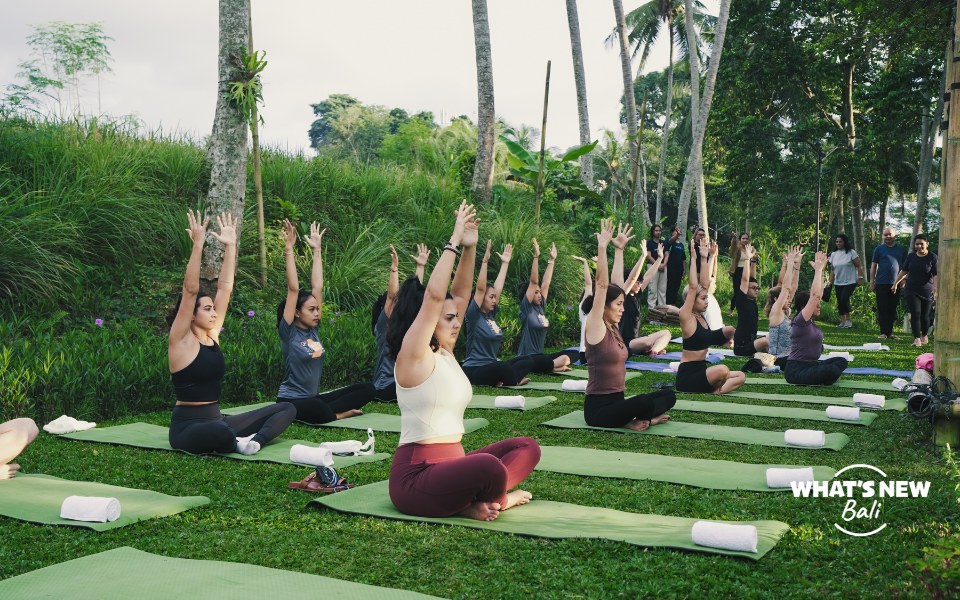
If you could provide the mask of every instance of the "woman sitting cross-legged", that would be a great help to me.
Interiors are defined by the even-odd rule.
[[[777,286],[770,289],[764,311],[769,321],[769,342],[768,353],[773,356],[774,364],[782,369],[785,365],[791,348],[790,337],[791,329],[790,304],[798,284],[799,270],[802,257],[802,249],[798,247],[790,247],[788,252],[784,254]]]
[[[225,247],[223,266],[218,279],[218,288],[215,298],[200,292],[200,266],[208,219],[201,221],[200,214],[188,212],[189,230],[193,245],[185,276],[182,294],[166,319],[171,326],[168,344],[169,367],[177,402],[172,415],[168,442],[175,449],[194,454],[238,452],[245,455],[255,454],[262,446],[282,433],[297,416],[297,409],[289,403],[279,403],[237,415],[223,417],[218,407],[226,366],[218,341],[232,292],[236,261],[236,231],[234,219],[228,214],[217,218],[221,232],[210,234]]]
[[[506,244],[503,254],[497,253],[502,263],[495,283],[489,285],[487,277],[488,265],[493,241],[489,241],[482,261],[473,297],[465,313],[466,345],[466,355],[463,365],[463,371],[473,385],[497,387],[504,385],[511,386],[522,385],[530,380],[525,376],[534,369],[534,359],[529,356],[519,356],[507,361],[499,361],[498,357],[503,334],[495,319],[499,309],[498,303],[507,273],[512,253],[512,245]]]
[[[452,353],[460,328],[460,319],[470,299],[478,233],[474,209],[464,201],[458,210],[455,228],[448,244],[442,251],[425,289],[416,278],[409,278],[401,288],[388,326],[387,343],[396,361],[395,374],[401,419],[400,444],[394,456],[389,477],[389,495],[396,508],[404,514],[428,517],[446,517],[458,515],[483,521],[494,520],[501,511],[529,501],[532,495],[522,490],[507,491],[525,479],[539,462],[541,449],[532,437],[507,439],[465,454],[461,442],[464,431],[463,414],[472,397],[472,387]],[[463,253],[449,294],[447,290],[461,242]]]
[[[601,231],[598,235],[598,256],[595,293],[584,300],[584,307],[587,312],[585,338],[588,363],[588,380],[584,405],[584,414],[587,424],[594,427],[627,428],[640,431],[665,422],[670,418],[665,412],[677,403],[674,391],[666,390],[625,398],[625,365],[629,352],[618,331],[618,324],[623,314],[624,292],[619,286],[609,283],[607,259],[607,247],[613,236],[613,225],[611,219],[602,221]]]
[[[542,282],[539,278],[539,268],[538,264],[540,251],[538,241],[533,238],[534,252],[529,281],[522,282],[518,287],[520,305],[519,314],[521,325],[521,336],[518,346],[517,357],[528,356],[534,360],[533,373],[550,373],[556,371],[570,371],[569,364],[578,359],[578,352],[562,351],[551,354],[543,354],[549,321],[545,315],[544,306],[546,302],[557,256],[556,244],[551,245],[550,257]]]
[[[39,432],[37,425],[31,418],[17,418],[0,424],[0,480],[15,477],[21,465],[10,462],[23,452],[26,447],[35,440]]]
[[[708,256],[704,257],[704,268],[698,277],[696,260],[690,260],[689,283],[688,292],[680,312],[683,351],[676,379],[676,390],[681,392],[722,394],[733,391],[741,386],[745,380],[745,374],[739,371],[731,371],[725,364],[708,366],[705,359],[710,345],[723,345],[727,339],[722,330],[709,330],[703,315],[708,305],[708,288],[712,263],[717,260],[718,245],[714,242],[709,245]],[[699,247],[700,253],[707,249],[705,245]]]
[[[313,424],[322,424],[363,414],[360,409],[373,399],[376,391],[372,383],[364,382],[320,394],[319,387],[326,351],[320,342],[318,329],[321,316],[323,281],[321,244],[323,233],[315,222],[311,226],[311,234],[307,241],[313,251],[312,290],[300,290],[294,252],[297,234],[290,221],[285,219],[283,233],[286,249],[287,297],[279,303],[277,310],[277,330],[280,338],[285,367],[284,377],[279,389],[277,403],[291,403],[297,408],[297,420]]]
[[[796,295],[794,302],[794,310],[797,314],[792,320],[790,337],[791,349],[784,370],[785,379],[789,383],[808,385],[831,385],[837,381],[848,365],[848,361],[843,357],[834,357],[820,361],[823,344],[823,333],[814,322],[814,318],[820,314],[820,305],[823,288],[823,271],[828,261],[827,254],[817,251],[815,259],[811,264],[815,272],[810,292],[801,292]]]

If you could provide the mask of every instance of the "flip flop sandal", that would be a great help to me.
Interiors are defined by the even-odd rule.
[[[335,493],[351,489],[356,486],[352,484],[348,484],[344,478],[339,478],[335,484],[326,484],[319,479],[316,472],[312,472],[301,481],[293,482],[289,482],[288,488],[305,491],[313,493]]]

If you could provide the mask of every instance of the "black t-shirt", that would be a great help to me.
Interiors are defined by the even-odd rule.
[[[736,308],[738,315],[738,320],[734,338],[735,345],[744,344],[751,344],[755,341],[758,329],[758,306],[756,300],[751,300],[744,294],[739,294]]]
[[[665,243],[663,239],[656,241],[651,239],[646,241],[646,248],[654,260],[659,259],[658,245],[661,243]],[[666,244],[664,244],[664,245],[666,249]]]
[[[641,324],[641,307],[639,294],[625,294],[624,303],[624,311],[619,324],[619,330],[622,338],[627,341],[640,336]]]
[[[684,244],[678,240],[669,247],[669,260],[667,264],[666,270],[670,272],[683,272],[683,264],[687,257]]]

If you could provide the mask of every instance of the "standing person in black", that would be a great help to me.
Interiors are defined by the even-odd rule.
[[[686,264],[687,257],[682,237],[682,231],[679,226],[675,226],[665,247],[667,251],[668,259],[666,270],[667,276],[666,302],[671,305],[679,308],[679,292],[684,274],[687,269]]]
[[[768,337],[757,339],[758,323],[758,308],[756,300],[759,294],[760,286],[755,276],[758,259],[753,245],[747,245],[743,252],[748,264],[743,270],[739,284],[741,293],[737,300],[736,306],[738,318],[737,327],[734,334],[734,355],[751,357],[758,352],[766,352],[769,346],[769,341]]]
[[[911,314],[911,326],[914,339],[913,346],[921,346],[928,343],[928,334],[932,304],[936,301],[938,277],[938,256],[929,251],[929,242],[925,234],[918,234],[914,239],[914,252],[908,255],[891,289],[895,291],[899,285],[904,284],[904,295]]]
[[[255,454],[264,445],[281,434],[295,419],[297,412],[295,407],[287,403],[279,403],[241,414],[224,417],[218,407],[226,364],[218,342],[232,292],[236,263],[236,225],[232,216],[225,214],[217,217],[220,233],[209,233],[225,247],[223,265],[218,278],[218,287],[215,298],[201,292],[199,282],[201,258],[209,219],[201,220],[199,211],[195,214],[188,212],[189,232],[193,247],[185,274],[182,294],[166,318],[171,327],[168,344],[169,369],[177,400],[171,419],[169,442],[172,448],[194,454],[238,452],[245,455]]]

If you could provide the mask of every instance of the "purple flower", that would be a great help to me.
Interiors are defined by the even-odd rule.
[[[253,311],[248,311],[247,315],[251,317],[255,316],[255,312]]]
[[[98,318],[99,319],[95,319],[94,323],[98,326],[102,326],[104,322],[103,320]]]
[[[340,316],[340,312],[338,311],[336,314],[336,316]]]
[[[331,324],[335,322],[334,318],[333,320],[332,318],[330,321]]]
[[[568,304],[567,309],[568,310],[572,310],[572,306],[569,306]]]
[[[224,327],[221,327],[220,331],[222,331],[220,332],[224,331]]]

